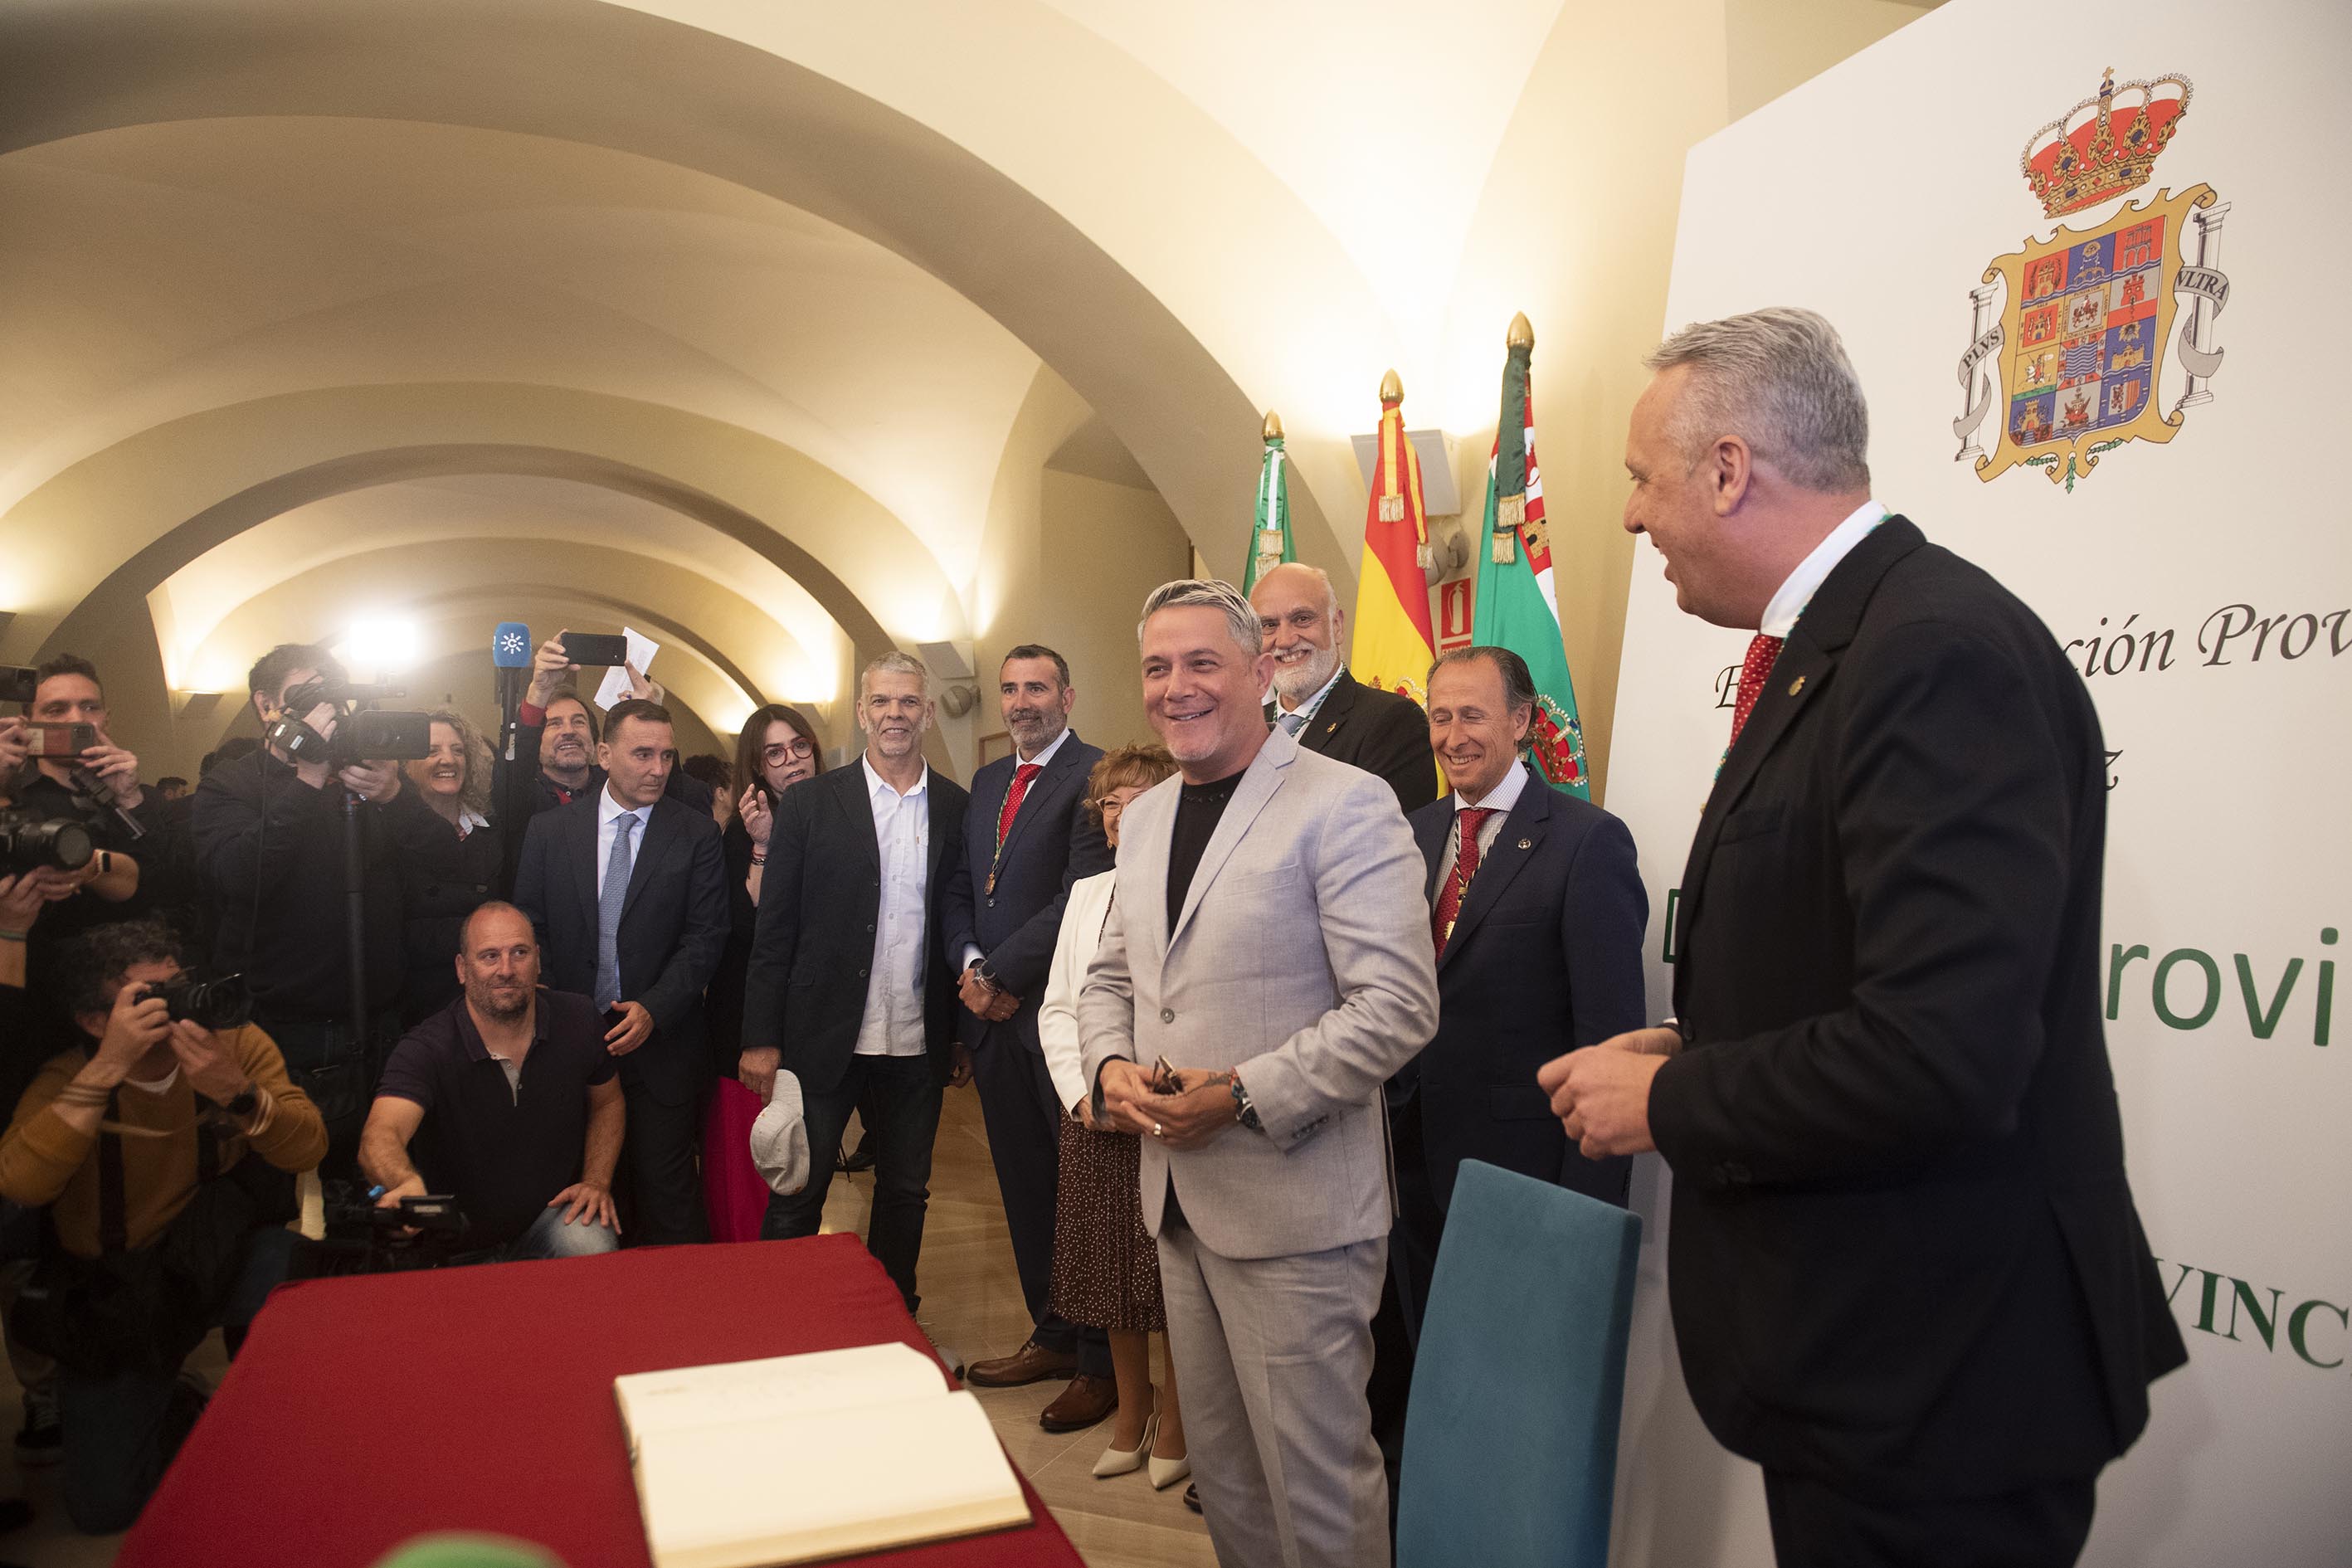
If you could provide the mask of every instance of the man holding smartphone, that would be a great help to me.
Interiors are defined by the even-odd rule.
[[[603,737],[596,712],[572,685],[584,662],[574,653],[608,654],[617,650],[594,646],[599,634],[573,634],[564,628],[538,646],[527,693],[519,707],[511,752],[503,742],[494,749],[493,812],[504,836],[506,862],[502,885],[510,889],[520,868],[522,843],[529,821],[539,813],[594,794],[606,777],[596,758]],[[711,814],[712,795],[709,787],[673,765],[664,785],[664,794],[708,816]],[[662,687],[623,661],[633,700],[661,703],[667,700]],[[620,635],[610,635],[610,642],[625,642]]]

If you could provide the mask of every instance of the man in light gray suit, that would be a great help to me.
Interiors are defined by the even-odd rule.
[[[1438,1003],[1420,855],[1391,789],[1378,776],[1316,754],[1266,728],[1258,701],[1271,672],[1254,611],[1230,584],[1188,580],[1165,584],[1148,598],[1139,632],[1146,710],[1181,770],[1126,809],[1112,910],[1078,1001],[1085,1064],[1100,1113],[1140,1136],[1143,1216],[1158,1238],[1169,1331],[1202,1508],[1222,1564],[1384,1568],[1390,1560],[1386,1483],[1365,1394],[1393,1205],[1382,1087],[1434,1034]]]

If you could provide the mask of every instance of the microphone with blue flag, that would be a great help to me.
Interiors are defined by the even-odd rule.
[[[514,762],[520,706],[527,689],[533,660],[533,647],[528,625],[517,622],[501,622],[494,632],[492,649],[502,721],[501,747],[506,762]]]

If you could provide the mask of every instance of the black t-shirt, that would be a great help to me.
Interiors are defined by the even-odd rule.
[[[499,1246],[521,1235],[559,1192],[581,1180],[588,1115],[588,1089],[613,1079],[618,1063],[605,1049],[603,1021],[588,997],[541,988],[537,994],[534,1041],[520,1065],[519,1084],[511,1088],[504,1067],[488,1054],[463,997],[418,1024],[399,1041],[384,1070],[377,1093],[408,1100],[423,1107],[425,1115],[408,1152],[430,1190],[455,1195],[468,1221],[467,1247]]]
[[[1171,847],[1167,896],[1167,920],[1171,932],[1181,913],[1194,873],[1227,805],[1233,799],[1243,773],[1237,773],[1223,779],[1204,784],[1181,785]]]

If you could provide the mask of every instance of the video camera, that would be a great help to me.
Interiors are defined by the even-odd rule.
[[[385,699],[405,697],[404,689],[394,687],[315,680],[288,689],[280,715],[267,731],[264,739],[294,763],[320,763],[338,770],[364,761],[407,761],[431,755],[429,717],[422,711],[379,710],[372,704]],[[332,736],[323,735],[305,721],[311,710],[324,703],[339,713]]]
[[[454,1197],[441,1194],[404,1197],[396,1206],[382,1207],[366,1195],[367,1189],[345,1181],[328,1183],[324,1196],[325,1237],[299,1245],[289,1278],[307,1279],[424,1269],[446,1266],[458,1257],[467,1220]]]
[[[218,1031],[239,1027],[251,1020],[254,998],[249,985],[241,972],[208,979],[185,971],[169,980],[146,985],[141,999],[160,998],[165,1001],[170,1020],[189,1020],[208,1030]]]

